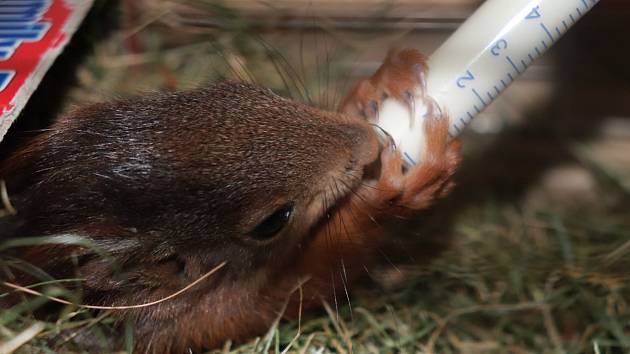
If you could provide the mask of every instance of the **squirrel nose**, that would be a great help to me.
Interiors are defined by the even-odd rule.
[[[352,146],[352,160],[361,166],[363,166],[371,163],[377,159],[379,150],[379,143],[377,135],[373,128],[367,123],[363,121],[359,123],[350,125],[346,131],[346,133],[350,141],[350,146]]]

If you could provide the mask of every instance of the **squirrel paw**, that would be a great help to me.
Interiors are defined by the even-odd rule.
[[[341,103],[340,112],[350,115],[360,116],[370,121],[377,121],[379,111],[385,99],[392,97],[404,104],[413,111],[413,96],[416,91],[426,92],[426,79],[427,70],[426,57],[415,49],[405,49],[401,50],[391,49],[384,62],[371,77],[359,81]]]
[[[460,141],[449,141],[449,122],[433,100],[426,97],[427,111],[426,118],[423,123],[426,139],[426,149],[421,162],[406,169],[401,153],[391,141],[385,141],[380,158],[380,173],[375,182],[361,188],[360,196],[382,211],[389,211],[393,208],[401,210],[417,210],[429,207],[433,201],[446,195],[453,186],[451,179],[460,161]],[[358,83],[342,103],[341,109],[342,113],[359,115],[369,120],[377,120],[380,105],[386,97],[392,97],[407,105],[412,109],[414,91],[419,90],[424,97],[427,72],[426,58],[415,49],[391,50],[384,63],[373,76]]]
[[[436,200],[447,195],[454,185],[451,178],[460,162],[460,141],[449,141],[448,132],[448,120],[437,117],[429,117],[425,122],[424,128],[428,138],[427,149],[422,161],[414,166],[406,168],[403,163],[403,158],[399,150],[390,142],[386,142],[380,157],[380,174],[377,180],[362,187],[357,196],[384,214],[388,214],[397,210],[418,210],[427,208]]]

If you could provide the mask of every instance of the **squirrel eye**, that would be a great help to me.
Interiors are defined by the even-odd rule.
[[[292,203],[289,203],[284,205],[278,209],[259,224],[256,227],[250,234],[251,237],[258,240],[265,240],[269,239],[274,236],[282,230],[288,222],[293,212],[294,206]]]

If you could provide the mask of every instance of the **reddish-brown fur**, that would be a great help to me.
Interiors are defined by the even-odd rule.
[[[67,244],[21,248],[13,253],[57,277],[70,276],[84,277],[84,302],[110,306],[140,304],[172,294],[225,260],[227,264],[218,274],[169,301],[141,309],[112,312],[116,318],[133,320],[137,353],[175,353],[219,346],[228,339],[240,341],[265,332],[276,318],[296,316],[300,298],[297,288],[301,286],[303,308],[315,306],[356,281],[372,263],[375,249],[387,235],[382,222],[425,208],[450,190],[450,178],[459,162],[458,143],[448,143],[447,117],[426,119],[427,153],[422,163],[403,172],[401,154],[387,141],[380,149],[376,135],[364,119],[375,120],[381,100],[388,95],[406,101],[410,89],[423,83],[426,66],[424,57],[414,50],[392,51],[375,75],[359,83],[341,105],[341,114],[323,112],[274,96],[270,92],[246,85],[226,83],[199,91],[90,106],[64,118],[0,166],[1,177],[6,179],[19,215],[2,221],[0,228],[9,237],[70,234],[86,238],[111,255],[115,268],[87,247]],[[269,240],[251,240],[248,231],[289,199],[297,205],[292,219],[280,233]],[[25,284],[36,276],[16,273],[11,280]]]

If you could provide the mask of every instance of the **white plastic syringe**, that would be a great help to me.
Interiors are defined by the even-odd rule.
[[[427,80],[427,92],[450,118],[449,135],[456,137],[470,122],[479,113],[499,96],[533,61],[547,50],[574,24],[600,0],[488,0],[439,48],[429,58],[429,74]],[[422,123],[426,111],[422,97],[418,94],[415,98],[414,124],[409,124],[410,111],[404,106],[393,99],[386,100],[380,110],[378,125],[392,136],[404,155],[407,163],[414,164],[422,158],[425,142]]]

